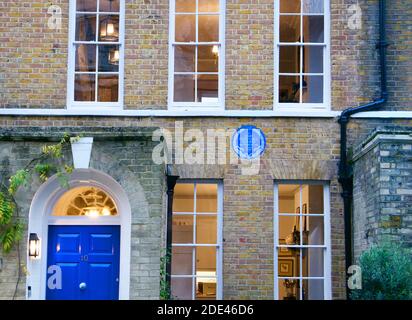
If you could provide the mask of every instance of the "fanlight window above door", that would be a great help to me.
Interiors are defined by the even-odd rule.
[[[53,210],[53,216],[85,216],[95,218],[103,216],[114,216],[118,215],[118,211],[114,201],[106,192],[99,188],[87,186],[88,187],[77,187],[66,192],[57,202]]]

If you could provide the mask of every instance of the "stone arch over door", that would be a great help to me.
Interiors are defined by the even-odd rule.
[[[131,237],[131,208],[129,200],[126,193],[119,183],[110,176],[100,171],[93,169],[78,169],[73,172],[69,179],[70,188],[85,186],[97,187],[106,192],[115,201],[119,214],[115,220],[109,222],[89,219],[79,220],[83,218],[76,218],[69,222],[64,219],[59,220],[58,217],[54,217],[53,224],[61,225],[82,224],[94,225],[115,224],[120,225],[121,230],[120,247],[120,262],[119,293],[119,299],[129,299],[130,281],[130,259]],[[57,202],[68,190],[60,185],[55,175],[39,188],[32,201],[29,214],[28,229],[28,234],[35,233],[39,236],[41,243],[40,259],[33,259],[27,258],[27,266],[28,272],[27,279],[26,292],[27,298],[36,300],[45,299],[46,293],[47,267],[47,251],[48,229],[50,217],[54,207]]]

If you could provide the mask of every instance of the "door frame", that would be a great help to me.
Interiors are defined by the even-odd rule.
[[[118,209],[119,215],[116,217],[100,217],[97,219],[86,217],[52,217],[51,214],[55,204],[68,189],[61,186],[56,176],[54,176],[41,186],[33,198],[29,213],[28,236],[32,233],[36,233],[39,237],[41,242],[40,258],[36,259],[27,258],[27,267],[28,273],[26,283],[26,299],[33,300],[44,300],[46,296],[47,266],[48,225],[120,225],[120,249],[119,294],[119,300],[129,300],[130,284],[131,225],[131,207],[126,193],[119,183],[108,175],[100,171],[93,169],[78,169],[73,172],[69,178],[69,182],[70,188],[85,186],[92,186],[100,188],[112,197]]]

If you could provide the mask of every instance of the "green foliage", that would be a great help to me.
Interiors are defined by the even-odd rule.
[[[26,186],[28,182],[29,176],[29,171],[26,169],[21,169],[23,170],[18,170],[9,180],[9,186],[8,191],[10,195],[14,195],[21,186]]]
[[[362,272],[362,290],[351,290],[351,298],[355,300],[403,300],[412,299],[412,263],[410,254],[408,251],[397,244],[388,244],[386,243],[372,248],[362,254],[360,258],[360,265]]]
[[[6,198],[4,194],[0,192],[0,225],[7,225],[10,223],[13,216],[14,210],[14,206],[13,202]]]
[[[170,259],[170,253],[166,253],[165,255],[161,256],[160,261],[160,300],[171,300],[172,296],[171,298],[170,284],[167,279],[167,264],[169,263]]]
[[[23,224],[19,222],[13,223],[10,227],[5,229],[0,235],[0,239],[2,246],[3,252],[8,254],[11,250],[15,242],[20,241],[22,237],[23,229]]]
[[[39,163],[34,167],[34,171],[38,174],[39,177],[42,182],[46,182],[48,179],[51,173],[51,172],[56,170],[55,166],[48,164],[43,164]]]
[[[37,175],[41,182],[45,182],[52,174],[56,174],[60,184],[64,187],[68,187],[69,176],[73,171],[73,167],[59,161],[63,158],[65,149],[70,143],[71,139],[69,135],[65,134],[61,140],[57,144],[44,146],[41,149],[41,154],[37,157],[32,159],[24,168],[17,171],[8,180],[8,185],[0,183],[0,245],[4,253],[8,253],[13,247],[13,245],[21,239],[24,226],[20,221],[16,201],[14,197],[21,187],[27,187],[33,175]],[[72,139],[77,142],[79,137]]]

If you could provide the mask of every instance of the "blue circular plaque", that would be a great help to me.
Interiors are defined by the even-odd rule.
[[[266,148],[266,138],[262,130],[252,125],[244,125],[237,129],[232,138],[232,147],[235,153],[241,158],[250,160],[258,158],[262,155]]]

